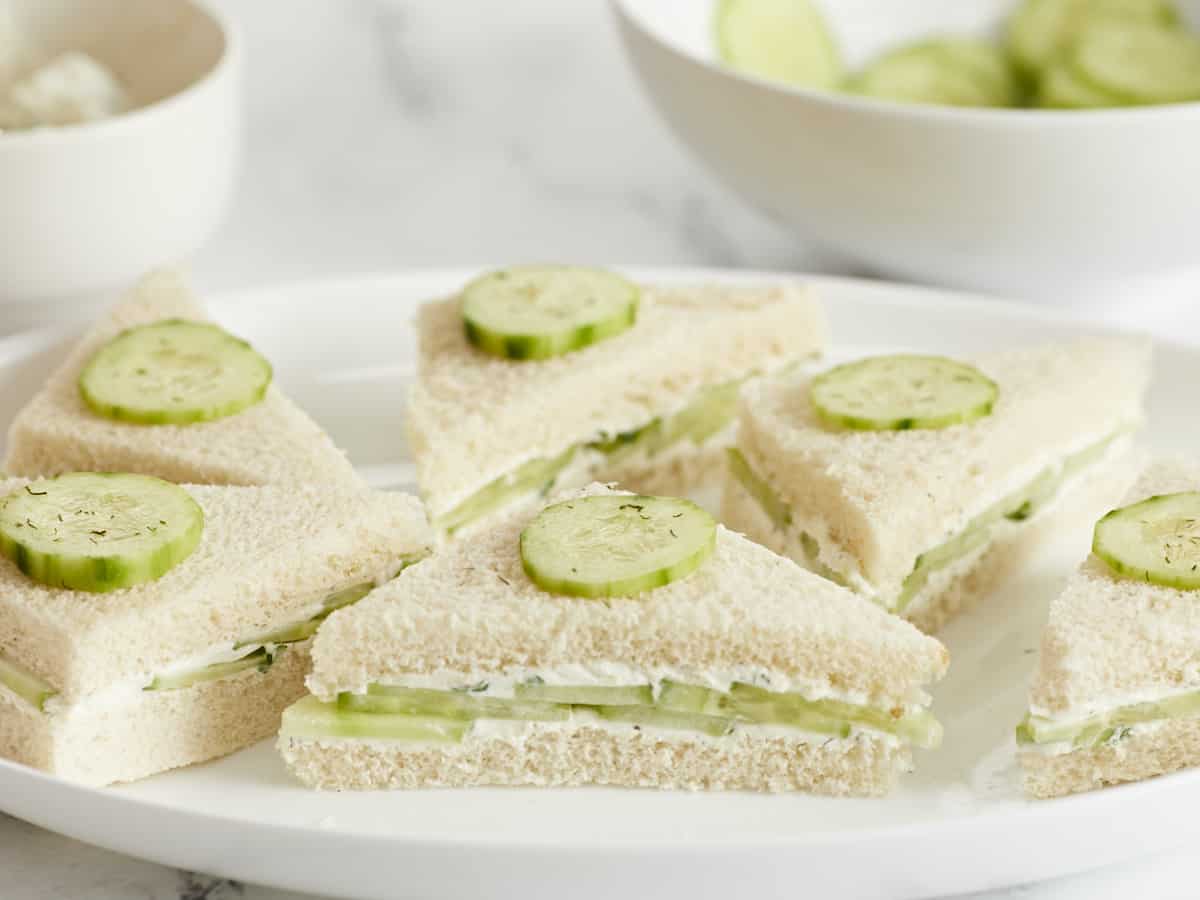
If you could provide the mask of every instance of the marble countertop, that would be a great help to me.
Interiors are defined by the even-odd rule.
[[[811,247],[800,246],[717,185],[682,153],[645,103],[623,61],[602,0],[513,0],[501,5],[392,0],[219,0],[241,23],[247,39],[248,130],[244,172],[231,217],[219,235],[191,262],[198,281],[207,290],[415,267],[539,259],[565,259],[603,263],[702,265],[854,273],[853,267]],[[7,900],[127,900],[300,900],[298,895],[183,873],[97,850],[0,816],[0,895]],[[1056,882],[987,894],[988,900],[1084,900],[1121,895],[1170,899],[1196,896],[1193,854],[1183,851]],[[1192,339],[1200,337],[1200,304],[1142,298],[1139,304],[1087,311],[1092,316],[1179,333],[1180,316],[1190,317]]]

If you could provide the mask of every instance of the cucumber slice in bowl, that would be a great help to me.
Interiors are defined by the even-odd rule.
[[[239,413],[262,400],[272,380],[272,365],[245,342],[213,324],[173,319],[128,329],[97,351],[79,375],[79,388],[82,399],[95,414],[114,420],[145,425],[167,424],[182,425],[215,420]]]
[[[520,550],[524,571],[536,585],[547,591],[571,596],[602,597],[627,596],[665,585],[691,574],[713,554],[716,540],[716,524],[712,516],[692,502],[683,499],[617,494],[582,497],[553,504],[542,511],[520,534]]]
[[[1155,496],[1110,512],[1095,525],[1092,551],[1117,573],[1156,585],[1185,590],[1200,590],[1200,491]]]
[[[1104,27],[1087,30],[1072,51],[1070,61],[1079,76],[1100,90],[1111,93],[1130,104],[1161,104],[1200,101],[1200,37],[1183,31],[1148,27]]]
[[[869,358],[838,366],[814,378],[810,391],[811,401],[819,417],[828,425],[859,430],[898,430],[939,428],[972,422],[990,414],[998,395],[998,386],[974,366],[943,357],[898,354]]]
[[[1003,53],[985,42],[966,39],[946,38],[900,47],[879,57],[850,82],[848,89],[855,93],[903,103],[918,103],[970,107],[1013,107],[1021,97],[1016,77]]]
[[[1045,70],[1039,81],[1037,95],[1037,106],[1050,109],[1072,109],[1076,110],[1104,108],[1125,105],[1123,99],[1089,83],[1077,74],[1073,66],[1065,63],[1056,63]]]
[[[467,340],[482,350],[503,358],[518,360],[540,360],[565,354],[622,333],[635,323],[640,295],[639,287],[617,274],[598,269],[561,266],[525,266],[499,270],[480,277],[466,286],[462,293],[462,312]]]
[[[1141,25],[1164,28],[1173,27],[1179,20],[1178,12],[1170,0],[1025,0],[1009,19],[1007,34],[1009,50],[1018,66],[1027,74],[1035,74],[1049,66],[1087,29],[1098,26],[1134,26]]]
[[[46,585],[88,592],[106,592],[157,579],[189,556],[200,542],[204,526],[204,513],[194,499],[181,487],[151,476],[103,473],[73,473],[33,482],[0,499],[0,552],[34,580]]]
[[[722,0],[717,9],[714,28],[719,56],[729,66],[752,75],[804,87],[831,90],[838,86],[844,75],[844,67],[836,44],[822,16],[808,0]]]

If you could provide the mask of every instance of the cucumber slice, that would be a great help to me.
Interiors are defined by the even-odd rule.
[[[152,476],[102,473],[72,473],[36,481],[0,499],[0,552],[32,579],[49,586],[92,592],[107,592],[156,579],[188,557],[200,542],[204,525],[203,510],[183,488]]]
[[[336,702],[324,703],[310,695],[302,699],[283,712],[280,736],[311,739],[334,738],[355,738],[447,743],[458,743],[470,728],[470,722],[444,718],[397,714],[362,713],[341,709]]]
[[[439,716],[460,719],[492,719],[538,721],[561,721],[569,718],[570,710],[568,706],[555,703],[474,696],[467,692],[404,688],[392,686],[370,685],[367,695],[342,693],[338,700],[340,708],[363,713],[401,713],[415,715]]]
[[[1195,101],[1200,100],[1200,38],[1184,31],[1145,27],[1135,28],[1104,27],[1087,30],[1073,50],[1070,59],[1074,69],[1084,80],[1133,104],[1159,104]]]
[[[777,529],[783,530],[790,526],[792,519],[791,507],[779,497],[766,482],[751,469],[744,455],[736,448],[729,448],[726,453],[731,474],[755,500],[772,521]]]
[[[1123,105],[1124,101],[1119,97],[1092,85],[1077,74],[1073,66],[1063,63],[1055,63],[1045,70],[1039,81],[1037,95],[1037,104],[1045,108],[1082,110],[1112,107]]]
[[[1119,574],[1157,585],[1185,590],[1200,590],[1200,491],[1155,496],[1110,512],[1096,524],[1094,532],[1093,552]]]
[[[817,415],[829,425],[860,430],[896,430],[941,428],[971,422],[990,414],[996,401],[999,387],[974,366],[943,357],[898,354],[869,358],[838,366],[816,377],[812,382],[810,396]]]
[[[79,375],[79,387],[82,399],[93,412],[108,419],[140,424],[186,424],[210,421],[236,414],[262,400],[272,380],[272,366],[246,342],[209,323],[170,319],[126,330],[96,352]]]
[[[732,719],[644,706],[596,706],[591,710],[599,717],[608,721],[622,722],[635,725],[666,729],[695,731],[715,737],[728,736],[734,730],[734,723]]]
[[[1009,50],[1018,66],[1028,74],[1038,73],[1050,65],[1085,31],[1091,28],[1110,25],[1172,27],[1179,21],[1178,11],[1169,0],[1026,0],[1009,19],[1007,33]]]
[[[250,653],[240,659],[211,665],[195,670],[168,676],[157,676],[142,690],[149,691],[162,691],[184,689],[203,683],[227,678],[255,668],[261,674],[265,674],[275,662],[277,655],[285,649],[281,646],[273,649],[261,648]]]
[[[838,48],[822,16],[808,0],[723,0],[717,7],[714,24],[717,49],[722,60],[731,67],[755,76],[805,87],[832,90],[840,84],[844,75],[844,67]]]
[[[532,581],[547,592],[586,597],[611,597],[635,594],[677,581],[698,569],[715,551],[716,523],[708,513],[688,500],[634,495],[597,495],[565,501],[547,507],[521,532],[520,547],[523,568]]]
[[[0,658],[0,684],[25,700],[40,711],[44,710],[44,706],[46,701],[57,694],[56,690],[45,681],[30,673]]]
[[[439,528],[450,534],[516,500],[531,494],[543,494],[549,491],[559,474],[574,458],[575,448],[570,448],[562,454],[552,459],[534,459],[524,464],[513,472],[494,480],[449,512],[438,518],[436,523]]]
[[[617,274],[597,269],[560,266],[527,266],[504,269],[484,275],[467,285],[462,294],[462,311],[466,335],[471,343],[492,355],[515,360],[538,360],[559,356],[624,332],[635,323],[640,293],[637,286]]]
[[[1018,744],[1041,744],[1070,742],[1076,750],[1111,741],[1132,726],[1155,721],[1194,717],[1200,714],[1200,692],[1189,692],[1155,702],[1145,702],[1121,707],[1075,722],[1064,723],[1030,714],[1017,726],[1016,735]]]
[[[334,611],[357,602],[362,599],[375,588],[374,582],[365,582],[347,588],[328,597],[321,612],[310,619],[236,644],[235,649],[243,647],[270,644],[285,644],[303,641],[314,635],[322,624]]]
[[[965,39],[941,39],[904,46],[884,54],[869,65],[851,81],[848,87],[852,92],[903,103],[919,103],[971,107],[1002,107],[1015,105],[1021,97],[1015,74],[1001,51],[984,42]]]
[[[660,687],[657,705],[662,708],[679,712],[728,717],[734,715],[733,705],[728,694],[708,688],[664,680]]]
[[[514,696],[523,700],[532,700],[575,705],[603,705],[607,706],[650,705],[654,702],[652,686],[648,685],[621,686],[617,687],[590,686],[550,685],[540,683],[517,684],[514,688]]]

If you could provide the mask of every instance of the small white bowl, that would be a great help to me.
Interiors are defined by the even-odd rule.
[[[964,109],[903,105],[789,87],[742,75],[718,63],[712,44],[711,0],[613,0],[621,35],[648,96],[677,135],[725,183],[802,238],[837,249],[879,271],[914,280],[1028,296],[1119,294],[1149,283],[1200,278],[1200,103],[1081,112],[1061,111]],[[1017,0],[817,0],[852,63],[860,63],[886,45],[938,32],[994,32]],[[1195,23],[1200,20],[1199,0],[1180,3]]]
[[[239,128],[237,86],[240,53],[236,34],[218,14],[197,0],[0,0],[0,23],[12,22],[18,34],[46,52],[82,50],[114,71],[138,106],[130,112],[89,124],[0,133],[0,302],[55,300],[87,296],[127,283],[151,267],[179,261],[200,245],[217,226],[229,204],[237,154]]]

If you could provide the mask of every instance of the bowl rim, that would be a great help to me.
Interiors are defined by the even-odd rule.
[[[188,102],[193,97],[229,75],[240,62],[243,53],[241,28],[227,15],[217,9],[212,0],[181,0],[208,18],[218,29],[222,38],[222,48],[219,56],[209,69],[179,90],[152,102],[121,113],[92,121],[0,132],[0,152],[32,145],[66,141],[94,135],[98,137],[131,129],[167,114]]]
[[[890,118],[943,122],[964,121],[974,125],[1031,127],[1038,124],[1058,127],[1083,124],[1114,127],[1155,117],[1161,118],[1180,113],[1200,117],[1200,101],[1150,105],[1108,107],[1096,109],[1047,109],[1023,107],[965,107],[930,104],[910,104],[841,92],[803,87],[746,73],[718,61],[707,59],[668,40],[646,24],[634,10],[639,0],[609,0],[609,5],[620,25],[633,31],[673,56],[705,70],[716,76],[740,82],[782,96],[798,97],[828,108],[876,114]]]

